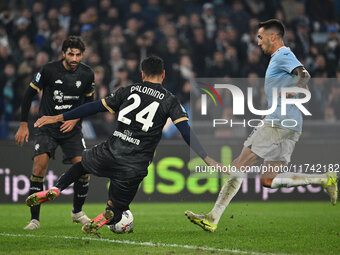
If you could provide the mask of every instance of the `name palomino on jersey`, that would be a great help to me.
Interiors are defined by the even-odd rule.
[[[132,86],[130,92],[137,91],[144,94],[152,96],[161,100],[163,99],[165,95],[159,91],[145,86],[139,85],[135,85],[137,86]]]

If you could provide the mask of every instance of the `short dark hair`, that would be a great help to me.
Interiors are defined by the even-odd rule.
[[[263,27],[265,30],[273,28],[277,30],[278,31],[278,35],[282,37],[280,38],[283,38],[285,33],[285,29],[283,24],[280,20],[276,19],[272,19],[262,22],[259,23],[258,28],[259,28]]]
[[[153,55],[143,60],[141,64],[141,69],[145,74],[147,76],[155,76],[160,75],[163,73],[164,67],[164,62],[160,57]]]
[[[62,51],[65,52],[66,52],[68,48],[73,48],[78,49],[82,52],[86,51],[85,50],[85,45],[81,38],[77,36],[69,36],[63,43],[62,47]]]

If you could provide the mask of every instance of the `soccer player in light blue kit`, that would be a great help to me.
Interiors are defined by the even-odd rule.
[[[302,114],[299,109],[294,105],[288,105],[286,115],[281,115],[281,100],[278,100],[277,107],[273,113],[266,116],[264,120],[264,125],[257,127],[245,142],[240,155],[231,164],[241,172],[241,167],[253,166],[261,157],[264,161],[263,165],[268,169],[276,169],[290,162],[291,155],[302,131]],[[283,38],[284,34],[284,27],[280,20],[272,19],[267,21],[259,23],[258,38],[258,44],[262,49],[265,54],[271,55],[271,59],[265,75],[265,92],[268,103],[268,108],[272,106],[273,100],[273,88],[277,88],[278,98],[281,96],[281,91],[282,87],[293,87],[307,88],[307,83],[310,78],[309,73],[297,59],[294,54],[289,48],[284,46]],[[311,184],[320,185],[326,190],[330,197],[331,203],[335,206],[338,194],[337,185],[337,179],[335,171],[323,174],[281,173],[274,171],[263,171],[261,178],[261,184],[265,187],[269,188],[292,187]],[[229,177],[224,184],[220,192],[214,207],[208,214],[196,214],[190,211],[184,212],[190,221],[198,225],[205,230],[211,232],[215,231],[221,216],[233,197],[236,195],[244,179],[242,174],[236,174],[230,173]],[[293,119],[293,125],[289,124],[284,127],[281,121],[285,119]],[[298,97],[299,94],[286,92],[286,97]]]

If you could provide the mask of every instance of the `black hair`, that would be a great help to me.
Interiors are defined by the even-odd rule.
[[[120,67],[118,70],[118,72],[127,72],[128,70],[127,71],[126,67]]]
[[[62,51],[65,52],[66,52],[68,48],[72,49],[73,48],[78,49],[82,52],[86,51],[85,50],[85,45],[81,38],[76,36],[69,36],[63,43],[62,47]]]
[[[145,74],[147,76],[155,76],[160,75],[163,73],[164,67],[164,62],[160,57],[153,55],[143,60],[141,64],[141,69]]]
[[[258,28],[259,28],[263,27],[265,30],[274,28],[274,29],[278,31],[278,35],[282,38],[283,38],[285,33],[285,29],[283,24],[280,20],[276,19],[272,19],[262,22],[259,23]]]

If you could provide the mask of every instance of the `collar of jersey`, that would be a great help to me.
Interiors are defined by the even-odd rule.
[[[284,45],[282,46],[275,51],[271,56],[272,58],[280,49],[285,48],[289,48]]]
[[[153,85],[157,85],[161,86],[161,84],[159,83],[153,83],[148,81],[144,81],[143,84],[146,83],[152,84]]]

